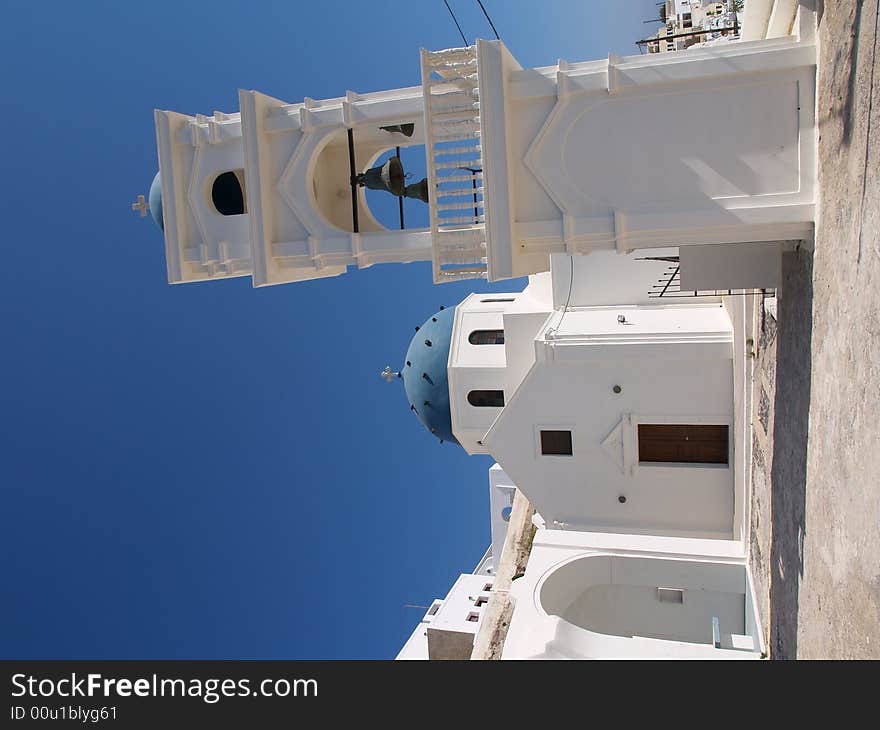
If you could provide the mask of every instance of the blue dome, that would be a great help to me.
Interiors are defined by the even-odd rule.
[[[158,171],[152,182],[149,192],[148,201],[151,215],[160,229],[164,232],[164,227],[162,201],[162,195],[160,174]]]
[[[447,367],[454,317],[454,308],[443,309],[429,319],[418,329],[407,350],[405,365],[400,370],[411,409],[426,428],[442,441],[458,443],[452,432]]]

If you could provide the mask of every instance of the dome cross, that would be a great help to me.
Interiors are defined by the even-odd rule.
[[[385,378],[386,382],[392,382],[394,379],[402,377],[399,372],[395,372],[391,370],[390,366],[386,366],[386,368],[380,373],[380,377]]]
[[[146,217],[147,213],[150,208],[149,204],[146,200],[144,195],[138,195],[136,201],[131,204],[132,211],[139,211],[141,217]]]

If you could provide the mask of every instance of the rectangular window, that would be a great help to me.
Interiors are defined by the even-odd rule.
[[[469,622],[475,622],[479,621],[479,614],[474,612],[470,612],[472,613],[469,613],[466,620]]]
[[[479,608],[486,604],[489,601],[488,597],[480,596],[475,600],[474,605],[475,607]]]
[[[683,589],[658,587],[657,590],[657,600],[664,603],[683,604]]]
[[[540,434],[542,455],[572,455],[572,444],[571,431],[563,430],[541,430]]]
[[[645,424],[638,424],[638,443],[639,461],[645,463],[694,463],[727,465],[729,462],[728,425]]]

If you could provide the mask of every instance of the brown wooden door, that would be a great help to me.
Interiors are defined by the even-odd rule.
[[[651,463],[690,463],[729,464],[728,425],[646,424],[638,424],[639,461]]]

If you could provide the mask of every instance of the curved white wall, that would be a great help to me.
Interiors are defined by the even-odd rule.
[[[741,40],[746,41],[759,40],[766,36],[769,21],[773,8],[774,3],[773,0],[745,0],[743,12],[743,21],[741,33]]]
[[[545,612],[583,629],[600,634],[627,638],[636,637],[703,644],[712,644],[712,618],[718,616],[723,647],[731,647],[731,635],[745,634],[745,606],[746,574],[743,566],[691,561],[605,556],[588,556],[573,560],[552,571],[539,586],[539,603]],[[660,587],[681,590],[681,603],[661,600],[657,591]]]

